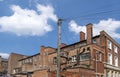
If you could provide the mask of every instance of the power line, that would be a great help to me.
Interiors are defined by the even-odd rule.
[[[117,5],[119,3],[119,1],[113,2],[110,4],[100,7],[94,9],[96,9],[88,10],[88,11],[82,12],[80,13],[81,14],[81,13],[87,13],[91,11],[94,11],[99,9],[99,10],[105,10],[107,6],[107,8],[113,5]],[[68,19],[76,18],[76,17],[67,17],[63,19],[67,19],[68,18]],[[110,10],[110,11],[114,11],[114,10]],[[80,17],[84,15],[81,15]],[[99,13],[98,11],[97,13]],[[78,15],[77,17],[79,17]],[[87,14],[84,14],[87,15]],[[103,8],[101,9],[101,8]],[[115,10],[116,11],[116,10]],[[104,12],[104,11],[103,11]],[[109,11],[108,12],[109,12]],[[91,14],[92,14],[92,13]]]
[[[85,11],[80,13],[80,14],[83,13],[87,13],[91,11],[94,11],[100,9],[98,10],[104,10],[109,7],[113,5],[116,5],[120,2],[115,2],[107,5],[105,4],[104,6],[100,7],[90,10]],[[103,9],[101,9],[101,8],[102,8]]]
[[[79,16],[73,17],[63,18],[62,21],[67,21],[73,19],[78,19],[90,16],[102,14],[112,13],[113,12],[120,11],[120,10],[117,9],[115,10],[104,11],[92,13]]]
[[[68,36],[65,31],[65,28],[62,28],[62,29],[64,36],[64,37],[68,44],[69,44],[69,41]]]

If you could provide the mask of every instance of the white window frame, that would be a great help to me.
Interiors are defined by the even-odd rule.
[[[109,40],[107,40],[108,48],[112,50],[112,42]]]
[[[72,62],[75,62],[77,60],[77,56],[75,55],[73,55],[72,58]]]
[[[108,53],[108,63],[112,65],[112,54],[110,53]]]
[[[114,52],[117,53],[118,53],[118,47],[114,45]]]
[[[99,53],[99,61],[102,61],[102,53]]]
[[[118,66],[118,56],[114,56],[115,67],[116,66]]]
[[[14,75],[16,72],[15,68],[13,71]]]

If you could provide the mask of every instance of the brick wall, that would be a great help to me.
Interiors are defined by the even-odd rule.
[[[18,60],[19,60],[25,57],[25,55],[18,54],[14,53],[11,53],[8,59],[8,72],[9,74],[13,74],[14,72],[13,73],[14,69],[15,68],[16,68],[18,64]]]

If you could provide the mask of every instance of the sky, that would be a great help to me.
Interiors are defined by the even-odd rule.
[[[86,24],[91,23],[93,24],[93,35],[99,35],[100,31],[104,30],[111,36],[119,43],[120,43],[120,5],[120,0],[0,0],[0,55],[5,58],[9,58],[8,57],[12,52],[27,55],[32,55],[40,52],[40,46],[48,46],[52,47],[57,48],[57,21],[60,17],[62,19],[61,30],[61,41],[62,43],[71,44],[79,41],[79,32],[81,31],[86,32],[85,28]]]

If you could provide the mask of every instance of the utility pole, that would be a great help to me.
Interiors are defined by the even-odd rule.
[[[62,19],[58,19],[58,44],[57,57],[57,73],[56,77],[61,77],[60,74],[60,51],[61,39],[61,27]]]

